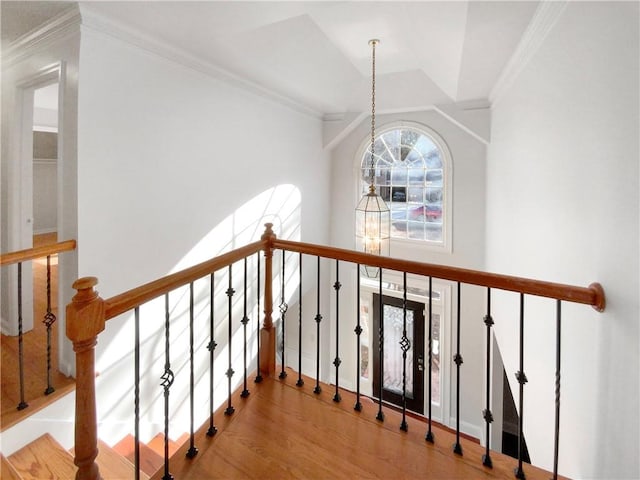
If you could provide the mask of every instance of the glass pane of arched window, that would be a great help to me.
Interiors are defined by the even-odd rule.
[[[391,212],[393,238],[405,238],[430,242],[443,243],[444,198],[445,174],[441,150],[428,134],[415,128],[402,127],[387,131],[377,136],[374,142],[374,173],[373,178],[377,191],[390,208]],[[371,152],[368,148],[361,160],[361,192],[366,192],[372,179],[371,164]]]

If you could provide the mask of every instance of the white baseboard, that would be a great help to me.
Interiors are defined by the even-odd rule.
[[[56,227],[52,227],[50,228],[44,228],[35,230],[34,228],[33,234],[36,235],[46,234],[58,232]]]

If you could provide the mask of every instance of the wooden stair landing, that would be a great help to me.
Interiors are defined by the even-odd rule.
[[[226,401],[214,418],[218,433],[212,438],[206,436],[208,422],[195,434],[195,445],[200,451],[194,459],[184,457],[190,443],[184,444],[170,460],[170,471],[176,479],[289,479],[360,478],[483,479],[490,478],[513,479],[517,460],[492,451],[493,470],[482,466],[483,447],[472,441],[462,439],[463,457],[453,454],[451,448],[456,436],[445,430],[434,427],[435,445],[424,441],[426,429],[423,419],[407,418],[408,432],[399,431],[402,414],[386,409],[384,422],[376,421],[377,405],[367,398],[361,398],[362,412],[354,412],[355,394],[341,390],[342,402],[332,402],[335,388],[323,383],[320,395],[312,393],[315,381],[306,377],[304,387],[296,387],[297,373],[290,371],[285,380],[265,378],[262,383],[252,385],[250,397],[240,398],[238,390],[233,396],[234,415],[225,416]],[[552,474],[526,464],[524,468],[527,480],[549,480]],[[163,478],[161,471],[152,476],[153,480]]]

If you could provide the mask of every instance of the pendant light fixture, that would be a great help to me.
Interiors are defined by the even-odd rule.
[[[389,248],[391,217],[389,208],[381,196],[376,193],[375,180],[375,157],[374,153],[375,133],[375,50],[380,40],[375,39],[368,41],[372,49],[372,84],[371,107],[371,133],[370,156],[370,166],[369,170],[370,180],[369,190],[359,202],[356,208],[356,233],[357,249],[367,253],[377,255],[389,255]],[[365,273],[370,277],[377,276],[378,269],[373,267],[365,267]]]

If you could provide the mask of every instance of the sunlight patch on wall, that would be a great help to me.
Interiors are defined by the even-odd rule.
[[[223,220],[215,227],[182,258],[170,273],[179,271],[234,249],[259,240],[264,231],[264,223],[273,223],[273,229],[277,236],[282,239],[299,241],[301,237],[300,214],[301,195],[299,190],[295,185],[283,184],[269,189],[258,195],[244,204]]]

